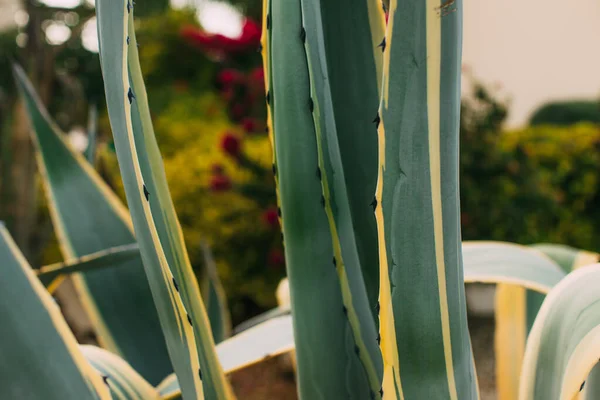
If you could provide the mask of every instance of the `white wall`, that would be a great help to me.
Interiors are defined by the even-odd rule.
[[[512,101],[508,124],[514,126],[526,122],[529,115],[539,104],[551,99],[580,98],[600,98],[600,0],[464,0],[464,26],[463,63],[470,66],[475,75],[490,84],[499,83],[503,86],[503,94],[511,95]]]

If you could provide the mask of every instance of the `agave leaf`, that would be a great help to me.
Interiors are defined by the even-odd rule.
[[[68,262],[109,248],[135,243],[130,217],[126,208],[81,155],[73,151],[56,125],[51,119],[20,66],[14,66],[15,76],[33,128],[33,138],[37,148],[38,166],[42,176],[51,216],[63,256]],[[157,383],[172,370],[156,310],[150,301],[151,295],[140,257],[125,260],[113,268],[91,271],[73,276],[77,291],[91,320],[102,346],[125,359],[143,376],[151,383]]]
[[[380,314],[381,344],[384,362],[383,392],[399,398],[413,399],[440,398],[455,400],[476,399],[478,394],[468,334],[460,235],[458,179],[461,47],[463,2],[459,0],[445,1],[437,0],[407,1],[391,0],[384,55],[382,93],[379,113],[374,122],[378,125],[379,149],[379,174],[376,197],[380,254]]]
[[[89,272],[96,269],[119,267],[125,266],[130,261],[140,259],[138,244],[132,244],[118,246],[64,262],[56,263],[41,267],[36,273],[41,282],[47,287],[55,286],[52,284],[63,275],[79,272]]]
[[[597,263],[600,259],[600,254],[584,250],[577,249],[569,246],[553,244],[547,244],[537,244],[530,246],[533,248],[543,253],[557,263],[567,273],[572,271],[582,266]]]
[[[553,261],[539,252],[528,247],[502,242],[464,242],[463,247],[465,282],[497,283],[495,302],[495,315],[496,327],[495,340],[496,386],[499,400],[508,400],[515,399],[518,393],[520,371],[528,331],[527,326],[527,314],[530,303],[527,289],[542,299],[565,275],[561,268]]]
[[[505,283],[500,283],[496,291],[496,333],[495,337],[496,347],[496,373],[498,400],[511,400],[517,398],[518,394],[520,371],[525,348],[526,339],[531,329],[548,290],[537,291],[529,290],[522,286]],[[538,258],[541,255],[557,264],[566,273],[582,266],[597,262],[599,254],[557,244],[537,244],[529,247],[536,251]],[[522,268],[530,269],[531,265],[529,263]]]
[[[206,242],[202,242],[201,245],[204,258],[204,265],[206,273],[206,290],[204,294],[205,303],[212,330],[213,337],[216,343],[220,343],[231,335],[231,319],[227,303],[226,296],[217,272],[216,264],[209,246]]]
[[[0,315],[2,319],[0,326],[0,374],[2,381],[0,388],[0,399],[46,399],[50,400],[75,399],[111,399],[110,393],[100,377],[89,365],[81,352],[58,307],[39,281],[10,236],[4,225],[0,222],[0,258],[2,262],[2,279],[0,279]]]
[[[234,336],[244,331],[271,319],[285,315],[291,314],[291,309],[287,306],[280,306],[251,318],[236,326],[234,330]]]
[[[89,107],[88,124],[88,145],[85,152],[85,156],[89,163],[93,166],[95,163],[96,152],[97,142],[97,135],[98,115],[97,106],[94,104]]]
[[[299,396],[308,398],[339,397],[341,393],[351,393],[358,398],[379,397],[381,371],[374,322],[362,276],[349,204],[345,194],[345,182],[331,107],[331,92],[327,85],[327,64],[322,47],[322,23],[317,4],[296,0],[289,3],[267,2],[263,43],[267,43],[266,63],[271,66],[267,83],[267,95],[273,127],[275,158],[274,168],[281,212],[291,299],[292,316],[296,319],[295,330],[298,371]],[[301,323],[305,320],[313,320],[311,324]]]
[[[94,369],[102,376],[104,381],[110,389],[113,399],[126,400],[155,400],[160,399],[160,395],[158,391],[138,374],[129,364],[119,357],[113,354],[108,351],[95,346],[87,345],[82,345],[80,348],[83,354]]]
[[[126,0],[118,1],[101,0],[97,4],[97,12],[101,62],[107,100],[107,105],[123,182],[145,269],[175,371],[180,381],[184,396],[191,398],[202,398],[205,394],[208,399],[227,399],[233,396],[218,362],[208,317],[201,299],[196,278],[192,270],[167,185],[163,164],[154,134],[138,57],[133,21],[132,3]]]
[[[377,112],[381,85],[383,57],[382,53],[385,24],[383,11],[378,1],[366,0],[343,1],[339,0],[302,0],[302,6],[307,48],[314,100],[321,112],[321,142],[325,153],[331,147],[330,157],[336,157],[330,164],[336,174],[328,173],[333,202],[338,205],[342,195],[347,202],[353,228],[352,240],[358,254],[358,260],[374,320],[379,320],[375,311],[379,293],[379,282],[377,228],[372,204],[377,178],[377,130],[372,121]],[[344,218],[344,212],[340,210],[337,220]],[[344,192],[337,195],[335,188]],[[342,237],[349,235],[339,232]]]
[[[373,54],[373,41],[370,37],[367,1],[359,1],[351,5],[333,7],[332,2],[301,1],[302,30],[306,31],[304,40],[310,85],[310,104],[317,146],[317,158],[325,210],[331,235],[338,276],[356,351],[368,379],[371,397],[378,392],[381,386],[382,368],[380,352],[377,343],[377,332],[371,318],[376,315],[377,265],[376,225],[373,212],[372,197],[375,190],[377,165],[376,156],[376,130],[370,121],[371,114],[365,111],[364,102],[371,102],[374,109],[378,98],[376,64],[374,58],[368,58],[371,62],[369,73],[361,71],[359,76],[355,78],[359,93],[347,93],[350,81],[341,71],[349,69],[332,61],[343,59],[350,65],[365,64],[364,53]],[[355,103],[347,102],[345,107],[335,109],[335,100],[357,95]],[[344,17],[344,32],[328,32],[328,28]],[[351,10],[350,15],[340,16],[337,10],[342,9]],[[345,41],[358,45],[358,49],[341,43]],[[364,250],[362,260],[359,254],[359,248]],[[371,131],[373,135],[365,134],[364,129]],[[338,34],[343,35],[337,40],[332,39]],[[367,287],[371,288],[371,293],[367,293]],[[361,15],[363,20],[358,22]]]
[[[519,392],[519,400],[536,400],[571,399],[576,398],[589,374],[600,358],[600,292],[597,287],[600,280],[600,263],[575,270],[551,290],[541,308],[528,338],[522,370]]]
[[[547,293],[566,275],[557,264],[542,254],[524,246],[502,242],[464,242],[462,247],[464,262],[464,278],[466,283],[478,282],[483,283],[508,283],[518,285],[542,293]]]
[[[157,387],[162,399],[165,400],[172,400],[181,399],[181,392],[180,388],[179,383],[175,374],[171,374],[164,379]]]

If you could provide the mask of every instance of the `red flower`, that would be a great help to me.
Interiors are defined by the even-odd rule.
[[[181,31],[181,35],[184,39],[210,53],[222,53],[225,55],[231,53],[238,53],[257,48],[260,42],[261,30],[259,25],[253,20],[246,18],[242,27],[242,31],[240,36],[236,38],[231,38],[218,34],[209,34],[199,29],[192,27],[184,27]]]
[[[272,266],[279,266],[285,264],[285,257],[282,251],[278,249],[275,249],[271,250],[268,256],[268,263]]]
[[[223,151],[227,154],[233,157],[239,157],[241,150],[241,142],[239,138],[235,135],[227,131],[221,138],[220,146]]]
[[[262,218],[264,222],[267,226],[272,228],[277,226],[278,224],[278,209],[277,209],[273,207],[268,209],[263,213]]]
[[[251,81],[256,84],[256,85],[264,88],[264,77],[265,79],[264,71],[262,67],[258,67],[256,68],[250,72],[249,76]]]
[[[228,102],[233,100],[233,99],[235,96],[235,91],[233,87],[226,87],[221,93],[224,100]]]
[[[211,172],[216,175],[221,174],[223,174],[224,170],[223,166],[221,164],[217,163],[216,163],[211,166]]]
[[[257,130],[257,123],[255,119],[247,117],[242,120],[241,124],[245,131],[245,132],[249,133],[256,132]]]
[[[211,177],[210,183],[210,187],[211,191],[216,192],[220,192],[225,191],[231,188],[231,181],[229,177],[225,175],[221,174],[216,174]]]
[[[239,121],[244,115],[246,112],[246,110],[243,104],[239,103],[236,104],[235,103],[231,109],[231,112],[234,119]]]
[[[241,81],[243,78],[242,74],[238,71],[234,69],[224,69],[219,72],[217,78],[218,82],[225,87],[229,87],[233,84]]]

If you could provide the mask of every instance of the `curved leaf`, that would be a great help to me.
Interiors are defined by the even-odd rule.
[[[69,261],[113,247],[135,243],[130,217],[126,208],[83,157],[72,149],[41,103],[22,69],[15,65],[15,77],[26,106],[33,130],[33,138],[37,148],[38,167],[42,175],[51,217],[63,257]],[[79,296],[90,318],[102,346],[123,357],[152,384],[158,382],[172,370],[156,310],[150,300],[151,294],[140,257],[136,257],[112,268],[93,271],[75,275],[73,279]]]
[[[77,272],[88,272],[97,269],[120,267],[126,267],[128,262],[134,260],[139,260],[140,255],[138,247],[136,243],[114,247],[81,257],[64,262],[57,263],[44,266],[36,271],[38,277],[43,284],[48,287],[53,286],[53,282],[58,279],[63,275],[70,274]]]
[[[527,247],[503,242],[464,242],[462,247],[464,263],[464,278],[467,283],[475,282],[488,283],[506,283],[515,284],[545,294],[566,275],[558,265],[548,258],[537,252]]]
[[[541,308],[528,338],[523,364],[519,395],[520,400],[532,400],[573,399],[579,394],[587,377],[600,358],[600,292],[598,288],[600,281],[600,264],[595,264],[574,271],[559,283],[548,295]]]
[[[227,299],[220,279],[219,278],[215,262],[210,248],[206,242],[202,242],[201,245],[204,258],[204,265],[206,273],[206,281],[204,297],[206,307],[212,330],[213,338],[217,344],[228,338],[231,334],[231,318],[227,304]]]
[[[54,400],[73,399],[90,400],[111,398],[109,391],[102,381],[100,376],[91,368],[83,356],[57,305],[43,287],[18,249],[2,223],[0,223],[0,260],[2,260],[0,286],[0,375],[2,383],[0,387],[0,399],[43,399]]]
[[[554,261],[567,273],[578,268],[579,267],[599,262],[600,260],[600,254],[574,248],[569,246],[553,244],[542,244],[537,244],[530,246],[543,253]]]
[[[94,369],[103,376],[103,379],[110,389],[113,399],[124,400],[156,400],[160,398],[159,392],[145,380],[124,360],[108,351],[95,346],[87,345],[81,345],[80,348],[83,354]]]
[[[145,269],[175,371],[181,383],[184,396],[191,398],[203,398],[205,392],[209,399],[228,399],[233,396],[222,372],[216,356],[212,334],[206,311],[202,302],[196,278],[192,270],[167,185],[163,164],[154,134],[138,57],[133,21],[132,3],[126,0],[116,1],[102,0],[97,3],[97,12],[101,62],[109,115],[122,177]]]

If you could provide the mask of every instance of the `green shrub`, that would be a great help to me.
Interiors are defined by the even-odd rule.
[[[536,110],[532,115],[529,122],[531,126],[544,125],[551,125],[566,126],[582,122],[600,123],[600,101],[564,101],[547,103]]]

